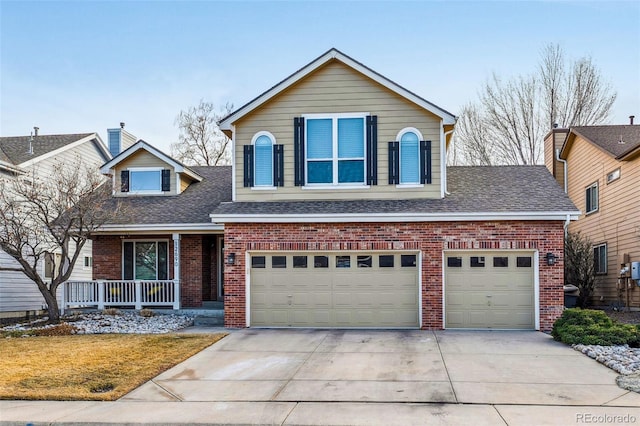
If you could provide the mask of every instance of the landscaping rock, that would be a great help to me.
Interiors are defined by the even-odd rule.
[[[616,380],[617,385],[621,388],[640,393],[640,373],[634,373],[634,374],[618,376]]]

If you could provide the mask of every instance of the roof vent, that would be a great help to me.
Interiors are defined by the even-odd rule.
[[[34,127],[34,136],[37,137],[38,135],[39,127],[35,126]]]
[[[124,122],[120,122],[120,128],[123,129],[124,129],[125,125],[125,124]]]
[[[558,123],[553,123],[553,127],[554,129],[558,128],[559,124],[558,126]]]
[[[625,140],[624,142],[623,138],[621,134],[619,138],[618,144],[625,144]]]
[[[29,149],[27,153],[30,155],[33,155],[33,140],[34,136],[32,131],[29,141]],[[36,133],[37,135],[37,132]]]
[[[630,115],[629,117],[630,121],[630,125],[633,125],[634,124],[634,120],[635,116],[634,115]]]

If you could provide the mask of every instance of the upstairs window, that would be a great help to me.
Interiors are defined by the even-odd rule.
[[[586,188],[585,194],[586,202],[586,214],[592,213],[598,211],[598,182],[596,182]]]
[[[306,133],[305,137],[306,143],[306,168],[307,184],[326,184],[330,185],[347,184],[365,184],[365,115],[354,116],[347,114],[327,117],[306,117]]]
[[[121,192],[125,192],[133,194],[155,194],[170,191],[170,183],[171,171],[167,169],[148,167],[141,167],[137,168],[130,168],[121,171]]]
[[[396,140],[399,140],[400,162],[400,184],[420,184],[420,148],[419,141],[423,139],[417,129],[410,128],[402,130]]]
[[[261,132],[255,135],[253,141],[255,156],[254,164],[255,172],[255,186],[273,186],[273,140],[267,132]]]

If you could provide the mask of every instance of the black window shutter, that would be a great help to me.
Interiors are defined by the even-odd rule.
[[[399,184],[399,165],[400,161],[399,154],[399,141],[391,141],[387,143],[389,147],[388,159],[388,163],[389,175],[388,184]]]
[[[294,182],[295,186],[304,186],[305,182],[305,162],[304,139],[304,133],[305,135],[304,126],[305,126],[303,117],[294,117],[294,172],[295,176]]]
[[[431,141],[420,141],[420,184],[432,184],[432,164]]]
[[[162,172],[162,191],[165,192],[170,191],[170,177],[171,171],[168,169],[163,169]]]
[[[123,242],[123,271],[122,278],[125,280],[134,280],[134,242]]]
[[[253,145],[244,145],[244,187],[253,187],[254,183],[254,156]]]
[[[367,185],[377,185],[377,116],[373,115],[374,116],[367,116],[367,123],[366,134],[367,138],[366,143],[367,165],[367,172],[366,181]]]
[[[278,144],[273,146],[273,182],[274,186],[284,186],[284,145]]]
[[[121,192],[129,192],[129,171],[127,170],[122,170],[121,173]]]

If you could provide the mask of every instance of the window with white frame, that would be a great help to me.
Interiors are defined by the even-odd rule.
[[[123,279],[128,280],[164,280],[168,279],[168,241],[125,241],[123,244]]]
[[[596,274],[607,274],[607,247],[606,242],[602,244],[593,247],[594,253],[594,268]]]
[[[158,168],[159,169],[130,169],[130,192],[150,192],[154,191],[158,192],[161,191],[162,177],[161,175],[162,169]]]
[[[84,268],[91,268],[92,266],[92,257],[90,256],[84,256]]]
[[[585,192],[586,206],[586,213],[588,214],[594,212],[598,210],[598,183],[596,180],[593,184],[586,188]]]
[[[365,114],[335,114],[337,115],[306,116],[305,136],[306,146],[306,183],[313,185],[342,185],[365,184],[365,143],[366,137]]]
[[[274,139],[273,135],[268,132],[258,132],[253,138],[252,143],[254,146],[254,177],[254,186],[270,187],[274,186],[273,179],[273,164],[274,154],[273,156]]]
[[[406,128],[401,130],[397,137],[399,144],[400,159],[399,163],[400,181],[399,179],[400,184],[420,184],[420,140],[422,140],[422,135],[416,128]]]
[[[607,184],[608,184],[617,180],[620,179],[621,174],[621,170],[622,169],[618,168],[612,171],[607,174]]]

